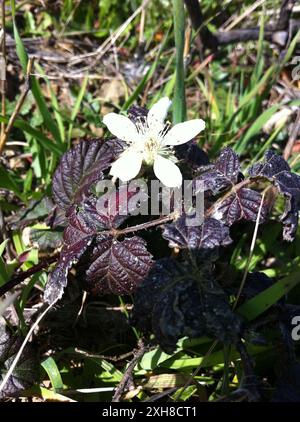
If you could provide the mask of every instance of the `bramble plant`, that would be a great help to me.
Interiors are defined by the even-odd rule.
[[[194,226],[187,224],[192,215],[172,212],[167,216],[158,217],[127,214],[120,210],[127,202],[124,195],[130,195],[132,200],[137,192],[120,191],[116,185],[116,207],[109,208],[109,194],[105,209],[97,206],[98,197],[94,188],[98,182],[107,178],[117,160],[124,156],[125,143],[117,138],[84,140],[64,154],[53,178],[53,198],[56,205],[49,219],[53,228],[64,228],[62,247],[59,258],[46,286],[45,299],[50,303],[55,302],[62,297],[71,269],[76,268],[77,282],[94,295],[112,294],[119,295],[134,294],[134,305],[131,324],[142,331],[148,340],[159,344],[166,353],[175,352],[177,341],[183,337],[193,338],[207,336],[217,339],[227,345],[235,345],[242,355],[246,375],[253,375],[250,362],[245,361],[247,354],[243,341],[251,324],[239,312],[239,307],[257,293],[272,285],[273,281],[262,273],[247,273],[244,281],[239,277],[232,283],[227,274],[218,270],[218,262],[227,262],[225,249],[232,246],[231,227],[243,220],[261,225],[271,218],[282,222],[284,241],[293,241],[297,228],[300,193],[300,177],[291,171],[287,162],[273,151],[267,151],[263,160],[253,165],[246,174],[242,173],[238,156],[231,148],[224,148],[215,162],[208,165],[207,158],[193,139],[183,144],[178,151],[174,145],[174,153],[185,179],[192,180],[193,184],[200,181],[204,194],[204,219],[201,225]],[[133,128],[147,117],[147,109],[134,106],[127,112]],[[172,250],[151,244],[151,252],[147,245],[155,227]],[[145,166],[142,178],[149,184],[156,179],[150,167]],[[285,201],[283,213],[275,212],[278,197],[283,197]],[[256,397],[258,383],[254,383],[249,390]],[[172,128],[166,135],[172,145]],[[118,132],[122,138],[122,128],[120,124]],[[124,127],[127,140],[131,140]],[[281,304],[281,313],[285,308]]]
[[[15,2],[1,2],[0,234],[0,401],[18,398],[48,401],[190,401],[300,401],[299,329],[300,307],[300,231],[298,225],[300,201],[299,151],[300,101],[294,61],[299,55],[299,19],[295,1],[258,2],[233,0],[225,3],[175,0],[79,2]]]

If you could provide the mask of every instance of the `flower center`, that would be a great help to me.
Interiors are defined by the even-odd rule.
[[[159,151],[160,147],[160,140],[153,138],[155,137],[151,137],[145,141],[143,155],[144,153],[144,159],[147,165],[152,165],[155,159],[155,158]]]

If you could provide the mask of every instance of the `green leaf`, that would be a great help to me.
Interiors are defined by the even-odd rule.
[[[248,142],[252,137],[258,134],[266,123],[272,116],[281,106],[281,104],[277,104],[272,106],[263,112],[254,122],[245,134],[237,143],[234,148],[237,153],[240,154],[242,153]]]
[[[300,282],[300,278],[299,271],[296,271],[280,280],[270,287],[258,294],[242,305],[238,309],[238,313],[248,320],[250,321],[254,319],[268,309],[282,297],[286,294]]]
[[[44,360],[41,364],[42,366],[45,370],[48,375],[51,382],[53,388],[55,392],[60,389],[63,389],[63,382],[58,368],[55,361],[52,357],[48,357],[48,358]]]
[[[0,166],[0,187],[6,189],[7,189],[15,193],[20,199],[24,200],[23,194],[20,191],[17,184],[11,176],[6,169],[5,170],[1,164]]]
[[[68,140],[70,143],[72,132],[73,126],[73,122],[74,122],[78,113],[80,109],[81,104],[85,93],[88,81],[88,77],[87,74],[84,78],[82,85],[79,92],[73,109],[71,115],[71,122],[69,126],[68,135]]]
[[[43,147],[49,151],[50,151],[59,156],[64,152],[64,147],[59,146],[57,145],[40,131],[34,128],[29,124],[25,121],[21,119],[16,119],[14,123],[14,126],[22,130],[35,138]],[[0,122],[8,122],[8,119],[1,116],[0,117]]]
[[[59,130],[48,109],[48,107],[42,93],[39,83],[36,78],[32,76],[30,79],[31,83],[31,89],[39,110],[43,118],[44,123],[53,136],[54,140],[59,143],[62,143],[62,141]],[[27,70],[28,56],[25,48],[21,38],[18,31],[13,14],[13,28],[14,36],[16,44],[16,52],[22,66],[23,72],[25,75]],[[12,10],[14,7],[12,3]]]

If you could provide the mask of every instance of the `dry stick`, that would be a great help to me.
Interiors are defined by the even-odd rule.
[[[33,58],[29,58],[27,66],[27,69],[25,79],[25,84],[22,91],[15,108],[9,120],[6,128],[4,132],[3,136],[1,136],[0,145],[0,154],[1,154],[4,148],[10,132],[19,113],[21,108],[22,107],[30,88],[30,76],[34,60]]]
[[[1,113],[3,118],[4,117],[5,119],[6,113],[6,102],[5,104],[6,96],[6,42],[5,19],[5,0],[1,0],[1,22],[2,38],[3,36],[2,43],[1,60],[0,64],[1,68],[0,70],[1,98],[2,108]],[[0,139],[2,139],[4,135],[5,127],[5,122],[1,122],[1,130]],[[0,154],[1,152],[1,140],[0,142]]]
[[[144,344],[143,340],[140,339],[138,343],[138,349],[134,351],[134,356],[130,363],[129,364],[123,376],[123,377],[115,391],[114,396],[113,394],[112,402],[119,402],[128,384],[131,380],[132,376],[132,373],[136,365],[142,357],[148,348]]]
[[[292,150],[297,139],[298,134],[300,130],[300,109],[297,114],[296,120],[293,126],[290,134],[289,139],[284,150],[283,155],[284,159],[287,160],[290,156],[292,152]]]
[[[35,265],[26,271],[21,272],[14,275],[7,283],[0,287],[0,297],[2,296],[14,287],[19,284],[27,278],[40,271],[48,267],[59,258],[59,254],[56,254],[40,262],[39,264]]]
[[[239,42],[254,41],[259,39],[260,29],[259,27],[229,31],[219,31],[214,34],[210,32],[206,26],[204,26],[204,19],[199,2],[198,0],[184,0],[194,28],[196,31],[200,29],[200,33],[203,46],[215,50],[220,45],[225,45]],[[294,21],[290,19],[293,6],[294,0],[284,0],[281,9],[280,16],[275,28],[270,26],[266,26],[264,33],[264,39],[277,44],[280,46],[284,46],[291,35],[296,34],[296,33],[300,27],[300,21]]]
[[[240,15],[235,18],[231,19],[230,18],[230,23],[225,24],[223,30],[223,31],[227,31],[226,32],[230,30],[243,20],[253,12],[253,11],[267,1],[265,0],[257,0],[255,3],[250,6]]]
[[[108,39],[103,42],[103,44],[98,47],[97,50],[84,54],[76,56],[70,60],[70,66],[74,65],[89,57],[97,56],[98,60],[106,53],[117,40],[126,29],[130,23],[134,20],[136,16],[140,14],[145,7],[146,7],[150,0],[144,0],[140,7],[138,7],[130,17],[111,35]]]
[[[282,3],[279,18],[276,27],[279,30],[283,30],[288,28],[291,15],[294,6],[296,2],[296,0],[283,0]]]
[[[233,43],[252,41],[257,41],[259,38],[260,30],[259,26],[254,28],[244,29],[228,31],[229,32],[217,32],[215,35],[219,45],[225,45]],[[280,46],[284,46],[289,35],[295,35],[300,28],[300,21],[296,20],[290,20],[290,28],[287,28],[283,31],[268,27],[265,28],[264,35],[264,40],[271,42]]]
[[[198,41],[200,49],[202,50],[207,47],[213,50],[215,50],[217,46],[217,41],[214,36],[210,31],[204,24],[204,17],[202,13],[200,5],[198,0],[185,0],[185,4],[189,14],[193,27],[195,31],[199,31],[198,36]]]

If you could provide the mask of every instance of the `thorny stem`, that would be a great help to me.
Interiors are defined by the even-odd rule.
[[[120,230],[114,229],[108,232],[111,234],[118,236],[138,231],[147,229],[151,227],[153,227],[164,224],[175,219],[177,217],[176,213],[171,213],[170,215],[161,217],[155,220],[137,225],[125,228]]]
[[[141,358],[142,358],[146,351],[150,351],[153,346],[147,346],[145,345],[143,340],[141,338],[138,343],[138,347],[134,352],[134,356],[130,363],[129,364],[123,376],[123,377],[115,391],[112,400],[112,402],[119,402],[123,394],[126,390],[127,389],[129,384],[131,383],[132,385],[132,374],[135,367]]]

